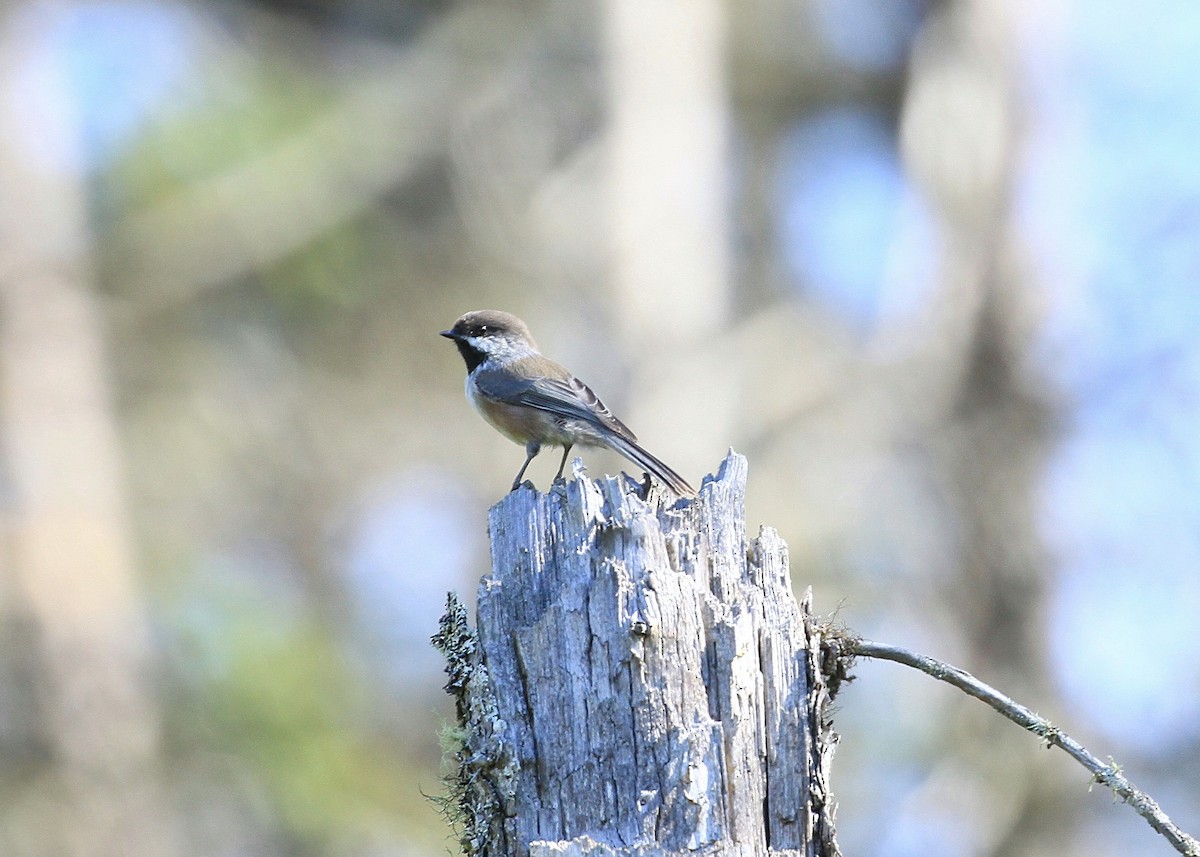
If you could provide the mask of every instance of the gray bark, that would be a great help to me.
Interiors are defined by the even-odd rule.
[[[542,494],[523,486],[493,507],[489,519],[494,571],[480,583],[476,638],[453,598],[437,642],[451,661],[449,690],[457,696],[463,743],[455,796],[467,852],[500,855],[836,854],[826,772],[835,739],[824,714],[830,695],[820,668],[820,641],[805,603],[798,605],[790,589],[786,545],[770,527],[747,543],[744,521],[745,458],[731,453],[693,502],[651,493],[624,477],[574,481]]]

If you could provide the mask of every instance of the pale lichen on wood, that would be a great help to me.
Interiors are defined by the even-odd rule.
[[[447,658],[445,690],[455,698],[457,729],[452,732],[447,751],[452,757],[453,770],[445,778],[448,795],[437,799],[457,835],[464,855],[497,853],[492,844],[502,837],[502,820],[512,811],[512,781],[516,765],[503,736],[507,726],[499,716],[495,693],[486,667],[479,655],[478,636],[469,626],[466,609],[452,592],[448,595],[446,611],[431,642]]]
[[[624,477],[594,481],[582,477],[543,494],[522,486],[491,509],[492,571],[479,585],[478,648],[470,662],[486,670],[490,735],[486,735],[488,782],[507,796],[492,807],[497,815],[472,853],[495,855],[836,855],[826,770],[835,740],[824,713],[829,697],[821,671],[820,639],[807,613],[791,593],[786,545],[769,527],[748,543],[744,525],[745,458],[731,453],[692,501],[654,492],[645,499],[642,487]]]

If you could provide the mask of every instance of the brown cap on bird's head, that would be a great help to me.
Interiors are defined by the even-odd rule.
[[[441,335],[457,340],[464,340],[470,337],[497,336],[522,339],[536,349],[536,345],[528,328],[522,320],[512,314],[497,310],[480,310],[466,313],[459,318],[451,329],[441,332]]]
[[[501,359],[510,359],[538,354],[537,345],[524,322],[512,314],[496,310],[470,311],[459,318],[451,329],[441,332],[441,335],[454,340],[469,373],[490,357]]]

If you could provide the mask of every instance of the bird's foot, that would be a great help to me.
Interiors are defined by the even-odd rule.
[[[548,493],[555,493],[561,496],[566,496],[568,489],[568,478],[564,476],[557,476],[553,480]]]

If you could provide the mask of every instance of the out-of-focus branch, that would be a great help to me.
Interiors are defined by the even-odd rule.
[[[354,74],[342,99],[302,131],[219,176],[203,180],[176,197],[133,214],[117,225],[115,237],[123,287],[149,301],[142,309],[185,300],[195,293],[271,263],[372,205],[442,147],[455,113],[446,107],[461,102],[463,93],[481,84],[494,64],[483,60],[464,62],[462,57],[479,55],[472,47],[480,32],[482,11],[473,7],[451,14],[405,52]]]
[[[962,669],[930,657],[895,646],[861,639],[845,639],[848,655],[889,660],[915,668],[951,685],[986,703],[1001,714],[1042,739],[1047,747],[1058,746],[1092,773],[1095,781],[1107,786],[1146,820],[1151,827],[1165,837],[1179,853],[1193,857],[1200,854],[1200,843],[1177,827],[1151,797],[1133,785],[1115,763],[1105,764],[1075,740],[1048,721]]]

